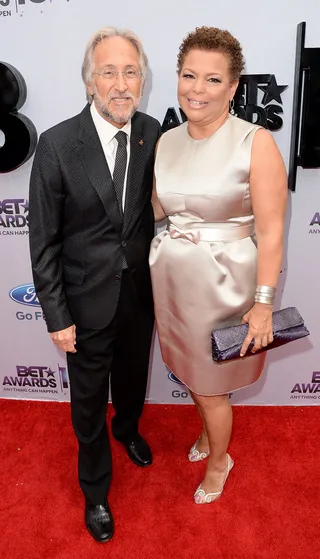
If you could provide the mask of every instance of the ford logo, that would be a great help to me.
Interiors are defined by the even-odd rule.
[[[172,372],[171,370],[168,374],[169,381],[170,379],[171,381],[176,383],[179,384],[183,385],[183,384]]]
[[[36,294],[34,284],[25,284],[20,286],[19,286],[12,289],[9,294],[11,299],[16,302],[24,305],[31,306],[35,306],[40,307],[40,303]]]

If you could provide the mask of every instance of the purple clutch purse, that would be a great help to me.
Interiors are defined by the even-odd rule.
[[[274,338],[273,342],[266,347],[256,352],[257,353],[278,347],[293,341],[307,336],[310,334],[304,323],[303,319],[298,311],[295,307],[290,307],[273,312],[273,334]],[[212,357],[215,362],[222,362],[232,360],[240,357],[240,350],[248,331],[248,324],[243,324],[215,330],[211,332],[212,350]],[[248,355],[254,344],[253,340],[247,351],[246,355]]]

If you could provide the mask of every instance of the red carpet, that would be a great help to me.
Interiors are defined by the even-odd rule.
[[[192,464],[187,461],[186,452],[199,434],[199,421],[192,406],[146,406],[141,429],[153,448],[155,465],[145,470],[139,469],[128,460],[121,445],[113,441],[114,478],[109,498],[116,524],[115,538],[107,544],[96,544],[87,533],[83,523],[83,500],[76,478],[76,444],[70,424],[68,404],[0,400],[1,495],[0,506],[0,559],[181,559],[318,559],[320,555],[320,531],[318,527],[320,506],[319,491],[319,464],[320,452],[319,437],[320,408],[234,407],[235,425],[230,451],[235,463],[222,498],[215,504],[201,506],[193,504],[192,495],[203,475],[204,464]]]

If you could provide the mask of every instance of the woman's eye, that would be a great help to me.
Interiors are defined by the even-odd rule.
[[[183,74],[184,79],[185,78],[189,78],[190,79],[191,77],[191,80],[194,76],[190,74]]]
[[[208,78],[208,81],[211,83],[221,83],[221,80],[217,78],[215,78],[211,77],[213,78]]]

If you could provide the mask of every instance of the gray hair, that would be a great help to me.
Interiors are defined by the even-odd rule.
[[[93,52],[97,45],[105,39],[118,36],[128,40],[136,49],[139,55],[139,61],[140,71],[142,75],[142,83],[144,84],[147,75],[148,65],[148,60],[142,45],[142,42],[134,32],[128,29],[122,29],[109,26],[111,27],[105,27],[99,30],[92,36],[87,45],[82,66],[82,78],[85,86],[91,82],[93,67]],[[93,98],[87,90],[87,100],[91,105]]]

